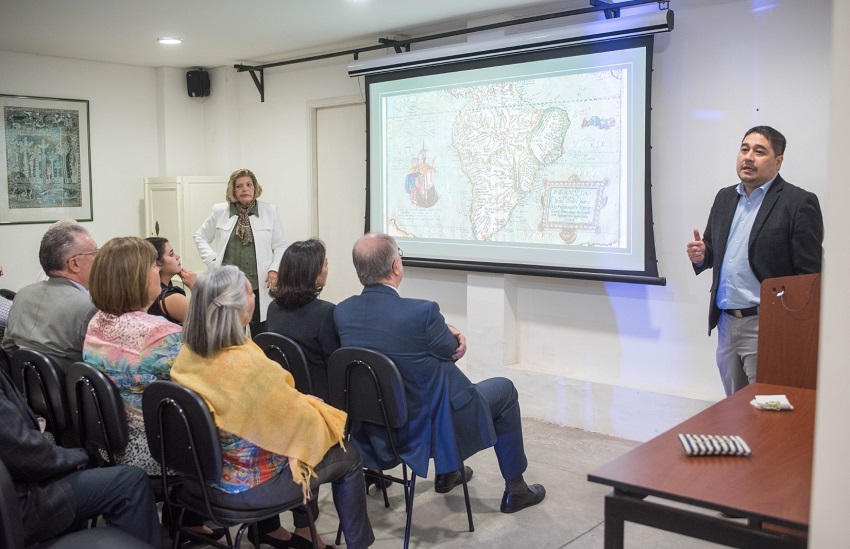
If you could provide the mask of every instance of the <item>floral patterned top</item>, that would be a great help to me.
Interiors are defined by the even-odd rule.
[[[219,483],[216,487],[227,493],[238,493],[254,487],[280,474],[289,465],[286,457],[266,450],[254,444],[239,436],[219,428],[219,439],[222,447],[223,463],[222,475]]]
[[[118,463],[138,466],[151,475],[161,475],[161,470],[150,454],[144,429],[141,403],[142,393],[146,386],[158,379],[170,380],[170,369],[182,345],[182,328],[164,318],[137,311],[117,316],[99,310],[89,323],[83,346],[83,360],[108,376],[118,387],[123,400],[129,426],[129,442],[125,452],[117,457]]]

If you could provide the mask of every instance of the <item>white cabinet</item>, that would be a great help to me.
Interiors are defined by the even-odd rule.
[[[197,272],[202,272],[207,268],[201,260],[193,239],[193,235],[211,213],[213,204],[224,202],[228,178],[224,176],[180,176],[178,177],[157,177],[145,178],[145,236],[160,236],[168,239],[181,258],[184,268]]]

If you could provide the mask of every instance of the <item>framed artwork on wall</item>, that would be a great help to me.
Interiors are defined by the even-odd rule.
[[[74,219],[78,221],[89,221],[93,220],[90,159],[89,118],[89,101],[83,100],[0,95],[0,106],[2,110],[2,123],[0,127],[0,224],[29,223],[50,223],[62,219]]]

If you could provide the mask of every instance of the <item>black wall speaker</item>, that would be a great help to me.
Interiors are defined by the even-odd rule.
[[[210,84],[209,73],[201,69],[196,70],[187,71],[186,75],[187,83],[187,89],[189,97],[206,97],[210,95]]]

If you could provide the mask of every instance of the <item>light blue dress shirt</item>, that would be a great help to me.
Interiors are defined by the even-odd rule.
[[[745,309],[760,304],[760,283],[751,270],[748,258],[749,237],[757,214],[767,192],[775,179],[775,177],[768,182],[757,188],[747,197],[743,183],[739,183],[737,190],[739,197],[728,238],[717,291],[717,306],[721,309]]]

